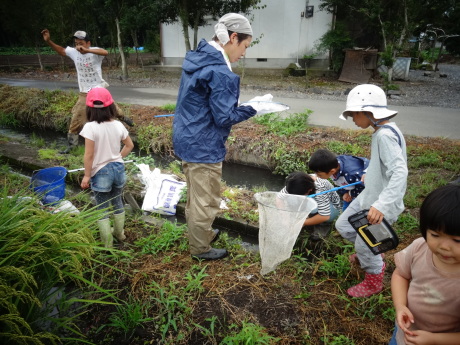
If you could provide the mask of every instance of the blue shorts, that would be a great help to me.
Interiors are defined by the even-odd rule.
[[[91,190],[98,192],[110,192],[112,189],[112,187],[123,188],[126,182],[126,177],[124,164],[119,162],[113,162],[108,164],[98,171],[91,179]]]

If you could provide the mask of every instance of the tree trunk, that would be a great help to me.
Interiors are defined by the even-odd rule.
[[[198,33],[199,25],[198,27],[199,22],[199,18],[200,16],[199,11],[198,11],[195,17],[193,28],[194,34],[194,42],[193,49],[197,49],[196,48],[198,44]]]
[[[187,52],[191,50],[191,47],[189,33],[189,24],[188,17],[187,4],[187,0],[181,0],[180,2],[179,17],[182,25],[182,29],[184,37],[186,50]]]
[[[35,44],[35,48],[37,55],[40,68],[41,71],[44,71],[44,67],[42,61],[40,52],[40,48],[36,45]]]
[[[140,65],[139,64],[139,50],[138,52],[139,45],[137,37],[137,34],[135,30],[133,30],[132,29],[131,34],[133,40],[136,56],[136,66]]]
[[[378,18],[381,28],[383,41],[384,47],[385,52],[387,48],[387,46],[386,33],[384,27],[383,22],[380,15],[379,14]],[[391,83],[392,81],[393,67],[391,66],[387,66],[388,68],[387,75],[388,73],[388,83]]]
[[[439,61],[441,57],[444,46],[445,37],[441,42],[441,44],[439,52],[435,63],[434,72],[438,71],[438,67]]]
[[[120,29],[119,20],[117,17],[115,20],[117,31],[117,37],[118,47],[120,55],[121,60],[122,78],[122,80],[126,80],[128,77],[128,73],[126,60],[121,39],[121,33]]]

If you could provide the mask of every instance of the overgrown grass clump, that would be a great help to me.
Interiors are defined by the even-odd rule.
[[[78,94],[74,92],[64,92],[57,90],[46,90],[32,89],[20,87],[14,87],[7,85],[0,85],[0,97],[2,101],[0,105],[0,125],[16,128],[20,127],[48,129],[66,133],[71,116],[71,111],[77,100]]]
[[[95,224],[101,213],[92,209],[87,209],[78,214],[72,216],[65,212],[53,214],[40,206],[36,197],[31,194],[24,178],[9,174],[8,168],[3,165],[1,171],[2,183],[0,191],[0,344],[57,344],[70,339],[79,339],[83,341],[85,337],[75,324],[76,320],[84,314],[89,304],[102,302],[112,295],[103,289],[93,280],[95,267],[99,266],[100,247],[94,237]]]

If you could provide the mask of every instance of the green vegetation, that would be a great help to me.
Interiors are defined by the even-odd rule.
[[[394,323],[394,312],[388,283],[382,293],[365,300],[349,298],[345,290],[362,279],[363,272],[347,260],[353,247],[333,231],[321,247],[311,248],[307,237],[303,232],[296,243],[292,257],[284,262],[273,272],[261,277],[259,253],[250,251],[242,241],[224,232],[212,246],[229,249],[231,255],[224,260],[210,264],[190,260],[185,226],[167,221],[159,225],[148,224],[140,211],[128,216],[126,226],[127,241],[116,244],[117,249],[109,252],[98,246],[97,212],[90,208],[89,192],[82,192],[69,199],[82,211],[80,215],[69,217],[62,213],[52,214],[40,208],[33,199],[21,199],[30,196],[27,180],[11,173],[9,166],[0,166],[0,179],[3,190],[0,202],[0,282],[8,293],[0,297],[0,342],[13,344],[20,343],[12,338],[23,334],[33,344],[67,343],[114,344],[125,343],[140,345],[147,343],[166,344],[270,344],[281,343],[304,344],[376,344],[390,337]],[[268,115],[260,118],[261,123],[248,121],[232,129],[229,151],[237,150],[263,157],[274,171],[284,175],[295,170],[308,170],[306,164],[311,153],[322,146],[339,153],[369,156],[370,132],[308,127],[306,112],[285,120]],[[424,197],[435,188],[457,178],[460,173],[460,145],[457,141],[441,138],[420,138],[407,136],[409,176],[405,200],[406,209],[394,225],[401,242],[400,250],[418,236],[418,209]],[[264,185],[250,190],[222,185],[222,195],[229,209],[221,210],[220,217],[242,220],[254,226],[259,222],[257,206],[253,193],[268,190]],[[170,153],[170,120],[160,125],[133,128],[145,147],[157,153]],[[70,169],[82,167],[82,146],[67,156],[58,154],[56,144],[48,144],[38,150],[39,157],[52,166],[59,164]],[[133,177],[139,172],[135,164],[127,164],[129,182],[126,189],[139,196],[143,188]],[[46,101],[19,117],[22,125],[26,126],[28,116],[33,124],[41,120]],[[126,158],[158,168],[158,163],[152,157],[131,154]],[[17,94],[23,102],[28,98],[37,102],[44,95],[35,91],[27,92],[22,90]],[[56,94],[54,109],[59,109],[62,118],[69,99]],[[173,173],[182,178],[180,162],[174,161],[162,171]],[[50,316],[47,308],[55,305],[48,302],[58,295],[60,315]],[[5,104],[13,111],[10,91],[2,87],[0,93],[7,96],[0,106],[2,112]],[[394,267],[393,251],[387,253],[387,281]],[[44,146],[38,135],[31,138],[35,146]],[[71,173],[69,177],[78,185],[79,173]],[[62,121],[50,110],[45,117]],[[5,335],[5,328],[12,328],[15,334]],[[46,123],[47,129],[56,127],[51,120]],[[380,328],[368,327],[377,323]],[[17,108],[26,111],[20,103]]]
[[[176,108],[176,104],[166,104],[160,107],[160,109],[164,110],[166,112],[170,113],[174,113],[174,112]]]
[[[308,117],[311,115],[312,111],[307,109],[304,113],[296,113],[284,118],[280,115],[276,113],[269,113],[254,117],[251,120],[266,127],[266,131],[276,135],[283,136],[290,136],[299,133],[304,132],[308,130]]]
[[[140,149],[148,153],[152,152],[157,153],[161,152],[165,152],[172,153],[172,127],[166,129],[163,127],[150,124],[150,125],[138,128],[137,131],[137,141]]]
[[[281,339],[269,335],[265,332],[264,328],[258,325],[249,322],[243,321],[241,327],[232,323],[229,327],[233,334],[227,336],[219,343],[222,345],[259,345],[257,344],[269,345],[274,344],[280,341]]]
[[[3,182],[0,191],[1,195],[0,202],[0,289],[2,293],[0,297],[0,342],[6,344],[57,344],[61,339],[82,338],[82,334],[75,323],[90,305],[97,303],[107,303],[115,297],[111,292],[100,287],[92,280],[93,271],[100,263],[100,248],[94,238],[95,223],[100,216],[100,212],[93,209],[83,209],[80,214],[71,217],[65,212],[53,214],[41,209],[26,187],[19,186],[26,184],[23,177],[8,174],[7,168],[3,165],[1,172]]]

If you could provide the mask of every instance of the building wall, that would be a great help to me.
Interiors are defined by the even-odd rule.
[[[255,44],[247,50],[246,57],[238,62],[248,68],[285,68],[291,63],[300,62],[304,54],[311,55],[314,51],[314,47],[322,35],[328,31],[332,22],[332,14],[319,10],[320,0],[262,0],[261,5],[266,5],[265,9],[255,10],[248,16],[251,22],[254,34],[253,40],[259,39],[259,43]],[[167,65],[181,65],[186,52],[182,30],[179,22],[172,25],[162,24],[162,64]],[[214,33],[215,22],[211,21],[210,25],[199,28],[198,37],[210,40]],[[327,54],[316,57],[315,65],[327,65]],[[314,7],[313,17],[307,18],[301,14],[306,12],[306,5]],[[189,30],[191,40],[193,40],[193,31]]]

